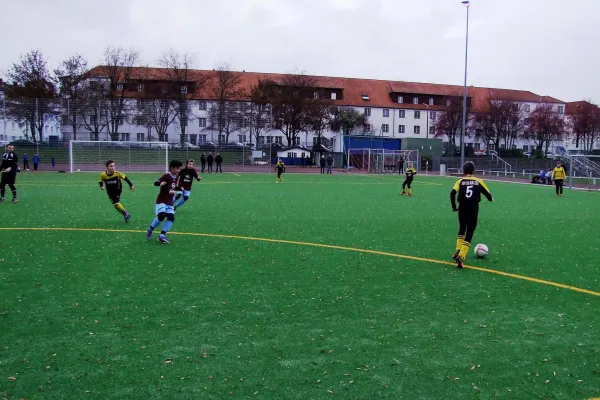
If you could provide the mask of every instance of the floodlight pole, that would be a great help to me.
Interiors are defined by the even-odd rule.
[[[465,149],[464,143],[466,131],[467,115],[467,75],[468,53],[468,44],[469,22],[469,13],[470,1],[462,1],[461,3],[466,6],[467,10],[466,27],[465,57],[464,74],[464,86],[463,103],[463,107],[462,126],[460,139],[461,157],[461,163],[460,167],[461,171],[463,166],[465,162]]]

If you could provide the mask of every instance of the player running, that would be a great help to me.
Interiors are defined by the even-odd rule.
[[[154,185],[159,187],[159,193],[156,200],[155,212],[156,216],[152,222],[147,232],[146,237],[150,241],[153,231],[166,219],[158,239],[162,243],[168,244],[169,242],[166,235],[174,223],[175,217],[173,204],[175,195],[177,191],[177,181],[179,172],[182,166],[182,162],[177,160],[172,160],[169,165],[169,172],[162,175],[159,179],[154,182]]]
[[[409,161],[405,172],[406,178],[404,182],[403,182],[401,195],[405,195],[405,187],[408,186],[408,196],[412,196],[412,192],[411,185],[413,181],[414,177],[417,173],[416,169],[413,166],[413,162]]]
[[[18,156],[14,152],[14,146],[10,144],[6,147],[6,151],[2,156],[2,162],[0,166],[0,171],[1,175],[0,182],[0,203],[5,201],[6,184],[11,189],[13,198],[12,203],[14,204],[18,202],[17,190],[15,186],[16,180],[16,176],[18,169]]]
[[[177,193],[175,199],[177,202],[174,206],[174,210],[176,210],[186,202],[189,198],[191,194],[191,190],[194,178],[198,183],[201,179],[198,174],[194,167],[194,161],[195,160],[191,159],[186,161],[186,167],[179,172],[178,179],[178,186],[181,190]]]
[[[120,198],[122,193],[122,184],[121,180],[124,180],[129,186],[131,191],[135,191],[135,187],[126,175],[116,170],[115,162],[113,160],[109,160],[105,163],[106,171],[102,172],[99,179],[100,190],[105,190],[106,186],[106,192],[115,209],[124,216],[125,223],[129,222],[131,215],[120,202]]]

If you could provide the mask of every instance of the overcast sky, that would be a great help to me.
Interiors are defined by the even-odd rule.
[[[0,60],[0,71],[4,72],[24,53],[32,49],[41,49],[52,67],[74,53],[82,54],[92,66],[101,63],[105,46],[118,46],[138,50],[145,64],[155,64],[160,54],[170,48],[195,54],[198,68],[213,68],[221,61],[227,62],[236,70],[267,72],[286,72],[301,70],[309,74],[456,84],[463,83],[466,9],[458,0],[112,0],[0,0],[2,10]],[[600,0],[471,0],[468,85],[529,90],[568,101],[590,99],[600,103]]]

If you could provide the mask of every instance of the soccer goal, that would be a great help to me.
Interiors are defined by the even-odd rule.
[[[129,142],[87,141],[71,140],[69,144],[69,152],[70,172],[95,172],[105,170],[105,164],[107,160],[114,160],[119,171],[128,172],[159,172],[168,171],[168,143],[164,142]]]
[[[381,174],[391,174],[398,173],[401,160],[405,169],[407,164],[412,161],[416,170],[420,173],[420,160],[418,150],[397,150],[377,149],[362,148],[358,149],[348,149],[348,167],[363,172]]]

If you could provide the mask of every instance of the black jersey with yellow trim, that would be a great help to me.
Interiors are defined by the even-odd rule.
[[[456,181],[451,192],[450,196],[452,208],[456,210],[456,200],[458,201],[460,210],[477,209],[478,204],[481,200],[481,195],[484,195],[490,202],[493,200],[491,192],[483,180],[474,176],[466,176]]]
[[[114,193],[121,192],[122,188],[122,184],[121,180],[125,180],[131,188],[132,184],[125,174],[117,171],[114,171],[111,175],[107,171],[103,171],[100,176],[99,181],[100,188],[106,185],[106,189],[108,193]]]

